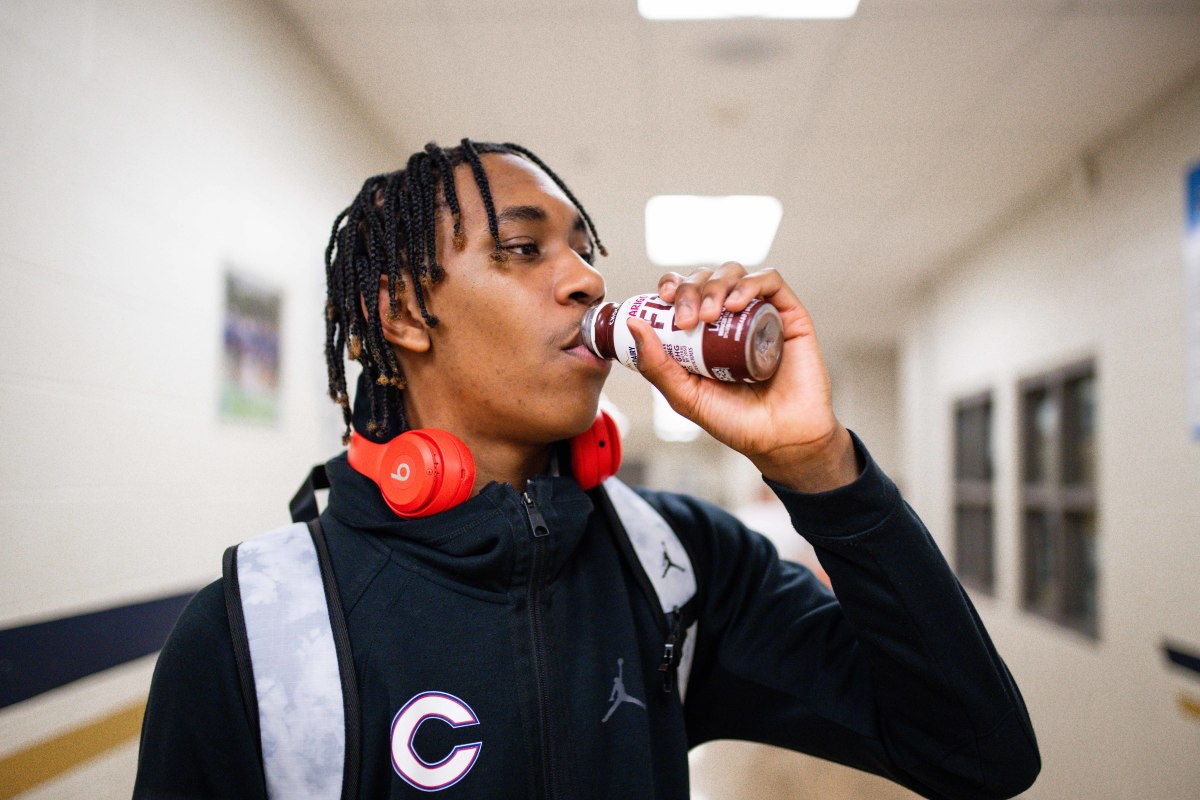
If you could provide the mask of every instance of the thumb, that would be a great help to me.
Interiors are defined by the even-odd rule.
[[[700,378],[690,373],[664,352],[660,339],[649,324],[639,318],[629,318],[627,324],[637,346],[639,372],[661,392],[675,411],[692,420],[692,411],[695,406]]]

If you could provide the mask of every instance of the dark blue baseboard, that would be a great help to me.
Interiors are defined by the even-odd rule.
[[[4,708],[84,677],[160,650],[179,615],[195,592],[187,593],[19,627],[0,630],[0,708]]]

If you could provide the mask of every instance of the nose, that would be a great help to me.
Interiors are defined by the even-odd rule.
[[[570,250],[569,255],[564,258],[559,279],[556,283],[555,291],[557,303],[566,304],[577,303],[586,306],[594,305],[602,300],[606,292],[605,280],[601,273],[574,250]]]

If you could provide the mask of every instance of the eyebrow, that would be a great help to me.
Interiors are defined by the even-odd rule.
[[[547,212],[539,206],[533,205],[520,205],[507,207],[496,216],[498,226],[507,222],[523,221],[528,222],[542,222],[548,218]],[[573,230],[585,230],[585,223],[581,216],[577,214],[573,226]]]
[[[512,221],[528,221],[533,222],[544,221],[548,216],[545,210],[538,206],[532,205],[520,205],[509,207],[497,214],[497,222],[502,223]]]

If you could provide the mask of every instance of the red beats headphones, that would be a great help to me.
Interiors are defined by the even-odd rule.
[[[429,516],[452,508],[468,499],[475,479],[475,466],[473,458],[465,443],[450,433],[435,428],[406,431],[385,444],[375,443],[352,431],[349,447],[349,463],[355,470],[371,479],[379,486],[388,505],[398,516],[407,519]],[[601,409],[589,430],[571,440],[572,472],[584,490],[593,488],[618,471],[622,452],[618,428],[610,416]]]
[[[571,454],[572,472],[577,481],[585,491],[595,487],[619,471],[622,455],[622,449],[619,430],[613,418],[605,411],[599,410],[591,428],[571,440]]]

